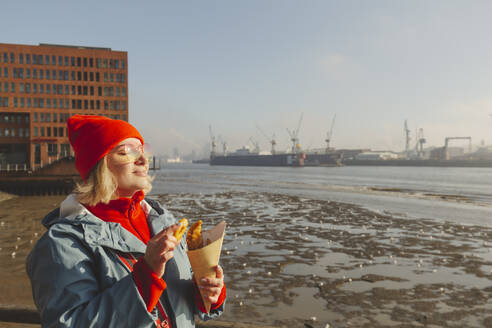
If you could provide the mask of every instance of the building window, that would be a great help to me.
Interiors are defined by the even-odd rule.
[[[49,80],[50,80],[50,70],[46,70],[46,79]]]
[[[24,63],[24,57],[22,53],[20,54],[19,55],[19,63],[22,64]]]
[[[15,58],[14,53],[10,53],[10,63],[15,63]]]
[[[92,72],[90,72],[89,76],[89,80],[92,81],[94,81],[94,73]]]
[[[42,55],[38,55],[38,63],[39,65],[43,65],[43,56]]]
[[[20,99],[20,107],[23,108],[24,108],[25,104],[24,98],[22,96]]]
[[[87,86],[83,86],[83,95],[88,95],[88,87]]]
[[[39,106],[40,108],[44,108],[44,100],[43,98],[39,98]],[[49,114],[46,115],[49,117]]]
[[[14,93],[15,91],[15,84],[13,81],[11,84],[11,92]]]
[[[59,131],[58,134],[59,137],[63,137],[63,127],[59,127],[58,130]]]
[[[114,74],[112,73],[110,73],[110,82],[114,82]]]
[[[70,58],[71,62],[71,66],[75,66],[75,57],[72,57]]]
[[[64,71],[60,70],[58,72],[58,80],[63,80],[64,74],[63,76],[63,72]]]
[[[38,98],[33,98],[33,106],[34,108],[38,108],[39,106]],[[45,121],[44,120],[43,114],[41,112],[41,122]]]
[[[69,66],[69,58],[70,57],[66,56],[64,58],[64,66]]]
[[[65,95],[69,95],[71,93],[69,92],[70,86],[69,85],[65,85]]]
[[[46,127],[46,131],[47,137],[51,137],[51,127]]]
[[[96,72],[95,77],[96,78],[96,82],[99,82],[100,80],[100,76],[99,72]]]
[[[26,54],[26,64],[31,64],[31,58],[30,54]]]
[[[40,127],[40,134],[43,138],[45,135],[45,131],[44,127]]]
[[[4,63],[8,63],[8,53],[4,53],[3,60]]]
[[[26,69],[26,78],[30,79],[31,77],[31,70],[30,69]]]
[[[6,67],[4,67],[4,77],[7,78],[8,76],[8,68]]]
[[[58,145],[55,143],[48,143],[48,156],[56,156],[58,153]]]
[[[125,69],[125,61],[123,60],[121,60],[121,68],[124,69]]]
[[[98,96],[102,96],[102,87],[99,86],[98,89]]]
[[[32,107],[32,103],[31,98],[27,98],[27,107],[30,108]]]
[[[58,132],[57,134],[58,130],[56,127],[53,127],[53,135],[54,137],[58,137]]]
[[[77,66],[80,67],[81,67],[81,57],[77,57]]]
[[[51,108],[51,99],[49,98],[47,99],[46,100],[46,108]]]
[[[103,62],[103,68],[107,68],[108,67],[108,63],[107,59],[104,59]]]
[[[35,137],[39,136],[38,135],[38,127],[34,127],[34,128],[33,132]]]
[[[82,77],[82,75],[80,71],[78,71],[77,74],[77,80],[80,81],[81,81]]]
[[[33,75],[32,73],[33,79],[37,79],[37,69],[33,69],[33,73],[32,71]]]
[[[45,63],[46,65],[50,65],[50,56],[49,55],[45,55]]]
[[[94,109],[94,100],[90,100],[90,109]]]
[[[40,70],[39,73],[39,77],[40,79],[44,79],[44,70]]]
[[[88,75],[86,71],[83,73],[83,75],[84,79],[82,80],[87,81],[88,79]]]
[[[57,107],[57,99],[53,99],[53,108],[56,109]],[[56,115],[55,113],[54,115]]]
[[[69,99],[66,99],[65,102],[65,108],[67,109],[71,108],[70,107]]]
[[[87,59],[85,56],[83,59],[83,67],[87,67],[88,61],[87,63]]]
[[[51,93],[51,85],[50,84],[46,84],[46,93],[49,94]]]
[[[30,93],[31,91],[31,85],[30,83],[26,83],[25,86],[25,91],[26,93]]]
[[[121,94],[124,98],[126,95],[126,88],[122,87],[121,90]]]
[[[58,66],[62,66],[63,64],[63,57],[62,56],[58,56]]]
[[[89,58],[89,67],[91,67],[92,68],[94,63],[93,60],[93,58]]]
[[[51,60],[52,65],[56,65],[56,56],[54,55],[52,55]]]
[[[7,94],[8,90],[8,82],[4,82],[4,92],[6,92]]]
[[[94,96],[94,87],[92,86],[90,86],[90,95],[93,96]]]
[[[39,91],[42,95],[44,92],[44,84],[40,84],[39,87]]]
[[[76,78],[75,75],[75,71],[71,71],[71,79],[73,82]]]
[[[55,80],[56,80],[57,76],[56,74],[56,70],[52,70],[52,79]]]
[[[88,100],[84,100],[84,109],[88,109]]]
[[[82,86],[78,85],[80,86],[77,86],[77,92],[78,90],[77,94],[79,95],[82,95]]]
[[[16,97],[13,98],[14,102],[14,107],[18,107],[18,98]]]
[[[108,108],[108,101],[106,100],[104,100],[104,109],[107,110]]]
[[[35,93],[36,95],[37,91],[37,84],[33,84],[33,93]]]

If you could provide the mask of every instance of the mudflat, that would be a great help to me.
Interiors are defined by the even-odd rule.
[[[227,226],[221,258],[228,292],[226,310],[221,321],[264,324],[281,327],[324,327],[328,324],[332,327],[386,327],[391,326],[492,327],[492,228],[426,219],[418,220],[383,212],[374,212],[355,205],[272,193],[244,192],[231,192],[209,194],[170,194],[149,196],[162,202],[178,219],[185,217],[192,222],[202,218],[205,230],[224,219]],[[46,229],[41,224],[42,218],[63,200],[64,196],[11,197],[0,202],[0,260],[5,264],[0,267],[0,305],[33,307],[30,284],[25,272],[25,259],[30,250]]]

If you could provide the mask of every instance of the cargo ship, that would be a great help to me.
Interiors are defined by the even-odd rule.
[[[267,154],[263,154],[251,152],[248,148],[244,147],[232,153],[219,155],[212,153],[210,157],[210,165],[221,165],[244,166],[283,166],[300,167],[304,166],[304,163],[306,155],[303,153],[289,153]]]

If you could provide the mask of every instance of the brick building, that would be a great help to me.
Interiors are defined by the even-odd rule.
[[[100,115],[128,121],[128,112],[127,51],[114,51],[109,48],[104,48],[48,44],[30,45],[0,44],[0,169],[10,166],[26,167],[36,169],[61,157],[69,156],[71,151],[67,136],[66,122],[69,117],[76,114]]]

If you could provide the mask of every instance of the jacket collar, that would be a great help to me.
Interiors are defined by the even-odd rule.
[[[127,252],[132,252],[145,253],[146,245],[131,233],[124,229],[120,224],[112,222],[106,222],[95,216],[77,201],[75,194],[71,194],[61,203],[60,208],[53,211],[46,216],[42,222],[48,228],[55,224],[68,224],[81,227],[83,231],[85,241],[89,244],[95,246],[99,246],[111,248],[118,251]]]

